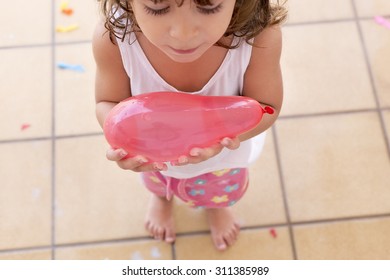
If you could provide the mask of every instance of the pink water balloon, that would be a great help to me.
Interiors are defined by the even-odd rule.
[[[174,161],[183,155],[188,155],[191,149],[195,147],[202,148],[208,147],[219,142],[226,137],[233,138],[257,126],[261,120],[264,113],[272,114],[274,110],[270,107],[263,108],[257,101],[251,98],[239,96],[205,96],[171,92],[153,92],[131,97],[119,103],[111,110],[104,123],[104,133],[109,144],[114,148],[121,148],[128,152],[129,156],[143,155],[152,162],[163,162]]]

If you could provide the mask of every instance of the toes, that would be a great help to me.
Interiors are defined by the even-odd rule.
[[[227,249],[227,245],[223,237],[221,236],[217,236],[213,238],[214,245],[215,245],[217,249],[222,251]]]
[[[164,229],[166,228],[158,227],[154,226],[149,223],[146,223],[145,226],[146,229],[149,233],[151,237],[155,239],[160,241],[164,241],[168,243],[173,243],[175,240],[175,235],[174,230]]]
[[[173,243],[175,240],[175,235],[174,231],[167,229],[165,233],[165,241],[168,243]]]
[[[217,236],[213,237],[213,241],[217,249],[223,251],[221,250],[226,250],[227,248],[231,246],[237,241],[240,229],[239,227],[233,227],[231,230],[222,235],[215,235]]]
[[[155,231],[155,235],[154,233],[155,239],[160,240],[164,240],[165,231],[164,228],[157,228]]]

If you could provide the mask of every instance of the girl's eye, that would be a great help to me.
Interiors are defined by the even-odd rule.
[[[147,14],[155,15],[156,16],[166,14],[169,10],[169,6],[164,8],[158,9],[154,9],[147,6],[144,6],[144,8]]]
[[[199,6],[197,7],[200,12],[207,15],[210,14],[214,14],[220,11],[222,7],[222,3],[214,7],[210,8],[201,7]]]

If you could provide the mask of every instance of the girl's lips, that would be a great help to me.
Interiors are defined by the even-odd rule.
[[[176,49],[171,47],[171,49],[175,52],[179,54],[190,54],[194,53],[197,49],[198,48],[186,49]]]

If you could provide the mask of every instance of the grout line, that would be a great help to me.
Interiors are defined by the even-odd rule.
[[[177,260],[176,247],[175,243],[174,241],[171,245],[171,250],[172,260]]]
[[[1,144],[18,143],[30,142],[41,141],[46,141],[54,139],[57,140],[67,139],[78,138],[84,138],[91,137],[100,136],[104,135],[103,132],[96,132],[92,133],[86,133],[70,135],[65,135],[55,136],[57,135],[52,136],[40,137],[33,138],[17,139],[0,140],[0,146]]]
[[[374,75],[372,71],[372,66],[370,62],[368,51],[365,39],[359,18],[357,12],[356,3],[355,5],[355,0],[351,0],[351,2],[354,14],[357,29],[360,41],[364,56],[364,60],[366,65],[369,78],[371,85],[371,87],[376,106],[376,110],[379,118],[382,131],[387,150],[388,157],[390,160],[390,147],[389,134],[388,136],[384,118],[383,111],[382,111],[377,89],[374,78]]]
[[[374,112],[378,112],[378,109],[374,108],[370,109],[362,109],[343,111],[326,112],[316,113],[302,114],[286,115],[282,115],[277,118],[280,120],[285,120],[303,118],[321,117],[328,116],[338,116],[348,114],[356,114]],[[85,133],[64,135],[57,135],[59,136],[54,135],[56,141],[57,140],[65,139],[80,138],[100,136],[104,135],[103,132],[93,132],[89,133]],[[10,139],[0,140],[0,144],[20,143],[38,141],[43,141],[52,140],[52,136],[48,136],[46,137],[27,138],[21,139]],[[382,107],[381,109],[383,112],[388,111],[390,112],[390,107]]]
[[[357,222],[362,221],[372,220],[380,218],[386,218],[390,219],[390,213],[383,213],[385,214],[380,214],[360,216],[314,220],[294,222],[290,222],[290,226],[300,226],[315,225],[320,224],[324,225],[332,223],[344,222],[353,221]],[[108,240],[102,240],[82,242],[60,244],[56,245],[56,248],[75,248],[91,246],[96,245],[105,245],[122,243],[129,242],[156,241],[149,236],[143,236],[125,238]],[[277,223],[273,224],[267,224],[255,226],[249,226],[241,228],[241,232],[256,230],[264,230],[272,228],[283,227],[289,227],[288,223]],[[53,248],[50,246],[39,246],[35,247],[30,247],[14,249],[10,249],[0,250],[0,254],[8,253],[27,252],[43,250],[47,250]],[[211,231],[207,230],[199,230],[201,231],[196,231],[180,233],[177,234],[177,237],[187,237],[205,235],[209,235]],[[173,259],[176,259],[176,254],[173,254]],[[175,247],[175,242],[171,245]]]
[[[353,110],[337,111],[327,112],[311,113],[303,114],[285,115],[279,116],[278,119],[287,119],[308,118],[319,117],[334,116],[338,116],[352,114],[373,113],[377,113],[378,109],[376,108],[369,108],[365,109],[357,109]],[[390,107],[383,108],[383,110],[390,110]]]
[[[385,213],[383,214],[367,215],[347,217],[338,218],[334,218],[314,220],[293,222],[290,223],[291,226],[301,226],[322,224],[324,225],[334,223],[351,221],[356,222],[378,219],[390,219],[390,213]],[[150,241],[156,241],[149,236],[144,236],[134,237],[118,239],[84,242],[61,244],[57,244],[55,248],[77,248],[90,246],[97,245],[106,245],[122,243],[127,242]],[[13,253],[27,252],[43,250],[48,250],[52,249],[52,246],[42,246],[11,249],[0,250],[0,254]],[[241,228],[241,232],[256,230],[263,230],[271,228],[284,227],[290,226],[286,223],[276,223],[274,224],[268,224],[256,226],[249,226]],[[200,230],[202,231],[195,231],[182,233],[178,233],[176,237],[191,237],[205,235],[209,235],[211,231],[205,230],[206,231]],[[174,253],[172,259],[176,261],[176,253]],[[175,243],[173,243],[171,247],[175,247]]]
[[[293,257],[294,260],[297,260],[297,253],[294,236],[293,228],[291,222],[290,214],[288,205],[286,187],[284,179],[283,170],[281,162],[281,156],[279,147],[277,133],[276,128],[276,124],[270,129],[272,129],[274,145],[275,152],[276,156],[277,166],[279,173],[279,178],[284,208],[289,234]]]
[[[3,50],[22,49],[33,48],[52,47],[54,47],[72,45],[90,44],[93,42],[90,40],[79,40],[81,41],[65,42],[59,42],[41,43],[31,44],[21,45],[1,46],[0,47],[0,51]],[[55,37],[55,31],[53,31],[54,35]]]
[[[55,125],[56,113],[55,109],[56,93],[56,74],[55,70],[56,52],[56,47],[55,43],[56,37],[55,33],[56,11],[56,1],[52,1],[51,12],[52,13],[51,18],[51,54],[52,58],[51,65],[51,80],[52,78],[51,85],[52,98],[51,107],[51,120],[52,124],[51,129],[51,150],[52,148],[51,155],[52,153],[51,160],[52,161],[51,168],[51,230],[51,256],[52,260],[56,260],[56,252],[55,248],[56,240],[56,222],[55,218],[56,208],[56,188],[55,184],[56,178],[56,141],[55,132],[56,128]]]

